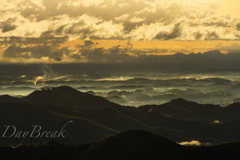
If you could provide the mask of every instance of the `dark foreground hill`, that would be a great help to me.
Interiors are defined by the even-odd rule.
[[[158,159],[167,160],[210,160],[214,159],[223,160],[239,160],[240,156],[240,142],[222,144],[222,145],[211,147],[191,147],[181,146],[160,136],[152,134],[151,133],[137,130],[132,130],[130,131],[126,131],[109,137],[102,140],[86,144],[75,146],[71,146],[65,145],[61,143],[55,142],[47,142],[39,144],[31,145],[24,145],[14,149],[9,146],[4,146],[0,147],[0,159],[3,160],[17,159],[32,160],[38,160],[42,159],[49,160],[68,160],[66,159],[76,160],[131,160],[135,159],[140,160],[160,160]]]
[[[218,144],[229,141],[240,140],[240,116],[240,103],[235,103],[225,108],[216,105],[202,104],[187,101],[183,99],[176,99],[161,105],[153,105],[141,106],[137,108],[121,106],[111,102],[103,98],[80,92],[70,87],[62,86],[63,87],[47,88],[36,91],[25,97],[21,98],[16,98],[8,96],[0,96],[0,136],[6,131],[6,125],[11,125],[17,128],[14,135],[12,126],[6,134],[8,138],[0,137],[0,145],[7,144],[19,144],[22,139],[14,136],[19,132],[29,131],[31,133],[35,125],[41,126],[41,132],[44,132],[42,137],[24,139],[23,144],[39,143],[43,141],[56,140],[71,145],[76,145],[98,140],[110,135],[113,135],[120,132],[134,129],[147,131],[167,138],[176,142],[196,140]],[[59,131],[69,120],[74,122],[67,125],[66,130],[69,135],[65,138],[46,138],[46,134],[49,130],[50,132]],[[216,120],[220,121],[220,123],[212,123]]]

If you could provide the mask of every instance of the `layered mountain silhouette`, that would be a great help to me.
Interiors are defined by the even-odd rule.
[[[214,144],[219,144],[223,142],[240,140],[240,127],[239,129],[240,119],[238,116],[240,112],[240,103],[235,103],[224,108],[217,105],[205,104],[200,104],[182,99],[175,99],[167,103],[160,105],[151,105],[141,106],[137,108],[122,106],[111,102],[102,97],[95,96],[90,94],[81,92],[68,86],[63,86],[52,88],[45,88],[36,91],[25,97],[17,98],[6,95],[0,97],[0,122],[1,126],[11,125],[16,126],[17,131],[29,131],[33,130],[33,125],[40,125],[43,131],[52,131],[60,130],[69,120],[74,122],[67,125],[66,130],[69,135],[65,138],[52,139],[45,136],[41,138],[25,138],[24,143],[29,144],[38,142],[56,140],[71,145],[76,145],[99,140],[110,135],[133,129],[147,131],[167,138],[176,142],[198,140],[201,142],[210,142]],[[1,138],[0,145],[14,144],[19,144],[22,139],[12,137],[10,138]],[[6,127],[0,127],[0,134],[4,133]]]
[[[95,96],[90,94],[86,94],[70,87],[66,86],[60,86],[62,87],[50,88],[44,88],[40,90],[36,91],[25,97],[22,99],[26,99],[29,102],[33,104],[52,104],[65,105],[76,106],[79,108],[89,109],[92,108],[102,108],[109,107],[113,108],[115,107],[119,107],[119,105],[112,103],[109,101],[101,97]]]
[[[130,160],[134,159],[143,160],[149,159],[150,160],[166,159],[171,160],[193,160],[210,160],[214,159],[225,160],[225,159],[232,160],[236,160],[240,158],[240,142],[227,143],[217,146],[207,147],[203,146],[199,147],[195,147],[181,146],[176,143],[165,138],[148,132],[136,130],[131,130],[129,131],[125,131],[98,141],[93,142],[76,146],[71,146],[67,145],[57,142],[46,142],[38,144],[32,145],[23,145],[18,148],[13,149],[9,146],[0,146],[0,160],[19,159],[30,160],[47,159],[66,160],[64,159],[79,160],[97,160],[95,159],[103,160]]]

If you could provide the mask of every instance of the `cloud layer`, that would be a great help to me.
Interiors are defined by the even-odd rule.
[[[1,36],[6,37],[12,36],[27,37],[54,36],[67,36],[71,39],[91,37],[93,39],[124,39],[147,40],[214,40],[218,39],[225,40],[239,40],[239,27],[240,21],[239,17],[219,13],[218,10],[223,4],[215,1],[193,2],[186,0],[179,1],[173,0],[154,1],[150,0],[103,0],[99,1],[93,0],[31,0],[13,0],[3,2],[0,8],[1,16],[0,24]]]
[[[195,2],[188,0],[127,0],[42,0],[14,0],[1,2],[0,11],[1,16],[0,25],[0,63],[61,63],[127,63],[157,63],[184,64],[193,63],[200,64],[210,63],[208,58],[214,55],[205,56],[205,53],[212,50],[218,50],[224,53],[232,53],[228,56],[217,52],[217,60],[213,60],[214,65],[227,59],[227,64],[233,61],[235,65],[235,58],[239,58],[237,54],[240,49],[239,37],[240,25],[240,17],[234,15],[222,13],[218,11],[226,4],[222,1],[208,0],[210,1],[203,0]],[[156,41],[160,42],[173,41],[172,45],[166,46],[160,43],[156,45],[143,47],[140,43],[150,42],[155,43]],[[215,44],[198,45],[206,41],[220,41]],[[114,40],[120,42],[116,44],[105,47],[108,44],[113,43]],[[101,40],[106,40],[105,45],[99,44]],[[133,45],[132,41],[138,41],[139,45]],[[195,41],[199,44],[185,45]],[[175,53],[192,54],[188,56],[181,55]],[[184,45],[174,45],[182,41]],[[74,42],[82,39],[82,43],[76,43]],[[128,41],[124,45],[119,41]],[[228,4],[234,4],[230,0]],[[175,55],[173,56],[161,56],[163,55]]]
[[[98,42],[94,42],[90,40],[85,40],[82,45],[76,45],[73,47],[64,47],[59,44],[65,41],[65,38],[59,39],[54,38],[46,39],[37,39],[35,45],[30,45],[26,44],[32,39],[27,39],[23,40],[18,38],[10,38],[11,43],[7,44],[3,43],[3,46],[1,56],[3,61],[1,62],[7,61],[5,62],[13,61],[25,63],[33,63],[37,62],[46,63],[90,63],[117,64],[115,63],[124,64],[151,64],[159,67],[174,68],[179,67],[184,68],[216,68],[214,67],[221,68],[239,68],[240,66],[238,60],[240,59],[239,48],[240,45],[236,44],[231,46],[225,46],[218,45],[218,48],[224,50],[228,51],[228,54],[225,54],[218,50],[209,51],[201,53],[195,53],[190,50],[186,49],[181,50],[172,48],[137,48],[132,45],[130,41],[124,44],[108,47],[103,47],[98,45]],[[166,35],[161,35],[166,38],[173,35]],[[38,44],[38,41],[46,42],[42,44]],[[16,41],[20,42],[22,43],[17,43]],[[187,52],[190,54],[185,54]]]

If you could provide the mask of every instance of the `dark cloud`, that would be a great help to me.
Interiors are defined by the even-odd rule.
[[[77,34],[82,37],[87,37],[89,33],[90,34],[93,33],[95,30],[88,26],[87,26],[83,20],[80,21],[76,23],[74,23],[63,25],[62,25],[56,29],[55,30],[51,29],[46,31],[42,33],[40,37],[54,37],[54,35],[64,35],[73,34]]]
[[[16,19],[14,18],[10,18],[8,19],[4,22],[0,23],[0,29],[2,29],[3,34],[4,32],[8,32],[16,29],[18,27],[12,23],[14,23]]]
[[[55,33],[59,33],[60,32],[66,34],[79,34],[86,35],[94,32],[95,30],[89,26],[82,20],[80,20],[80,21],[76,23],[72,23],[71,25],[60,26],[55,32]]]
[[[90,46],[94,44],[91,40],[86,40],[84,41],[85,45],[86,46]]]
[[[205,40],[215,40],[219,39],[219,37],[217,33],[215,32],[217,31],[212,31],[214,32],[208,32],[207,37],[206,36]]]
[[[108,34],[108,37],[93,35],[95,34],[92,35],[83,35],[82,38],[84,39],[89,37],[90,39],[97,40],[110,40],[108,39],[115,40],[126,40],[126,39],[120,36],[112,34],[114,35],[110,36]]]
[[[23,54],[22,56],[22,53],[29,52],[29,48],[23,48],[19,46],[15,43],[12,43],[14,44],[10,44],[12,45],[8,47],[3,53],[2,57],[5,58],[22,58]]]
[[[157,34],[155,38],[156,39],[163,40],[167,40],[174,39],[181,36],[182,32],[181,23],[176,23],[174,26],[173,30],[170,32],[164,32],[162,31]]]
[[[142,66],[149,64],[154,65],[159,67],[182,68],[213,68],[218,67],[222,68],[227,67],[239,67],[238,59],[240,59],[240,54],[237,52],[231,52],[228,54],[224,54],[217,50],[203,53],[197,53],[199,54],[192,53],[188,55],[181,53],[177,53],[173,55],[147,55],[147,53],[163,53],[168,52],[168,50],[154,49],[135,49],[130,46],[124,47],[120,45],[108,49],[102,48],[95,47],[97,46],[91,47],[94,42],[87,42],[92,45],[79,46],[79,54],[70,55],[72,59],[73,58],[80,59],[84,57],[89,63],[108,63],[139,64],[145,64]]]
[[[199,32],[195,32],[194,35],[196,40],[199,40],[203,35],[203,34]]]
[[[51,30],[49,30],[44,32],[39,36],[42,37],[55,37],[53,35],[53,31]]]
[[[239,32],[240,30],[240,23],[236,24],[236,27]]]
[[[63,33],[63,28],[64,30],[65,25],[63,25],[59,27],[55,30],[55,34],[60,35]]]
[[[57,61],[61,61],[63,59],[60,57],[54,57],[53,59]]]
[[[140,49],[132,48],[130,43],[128,46],[123,46],[119,45],[107,49],[94,44],[91,40],[86,40],[84,45],[76,46],[79,48],[74,51],[66,47],[64,48],[59,48],[58,43],[46,43],[42,45],[28,46],[23,44],[36,40],[36,43],[41,41],[50,40],[57,40],[53,37],[43,37],[39,39],[24,39],[16,37],[13,37],[9,40],[13,42],[8,48],[4,50],[2,57],[5,58],[21,58],[26,59],[33,58],[40,59],[46,57],[53,60],[57,61],[61,61],[68,57],[74,60],[82,60],[78,62],[86,61],[90,63],[105,63],[114,64],[118,63],[123,64],[129,64],[139,66],[144,70],[150,66],[152,66],[153,70],[157,70],[157,67],[172,68],[229,68],[240,67],[238,60],[240,59],[240,52],[231,52],[227,54],[224,54],[217,50],[201,53],[196,54],[192,53],[188,55],[181,53],[177,53],[173,55],[155,55],[155,53],[163,53],[168,52],[168,50],[154,49]],[[22,42],[26,42],[24,43],[16,43],[13,41]],[[150,56],[149,53],[154,53]]]
[[[116,62],[120,63],[124,63],[134,61],[134,58],[125,52],[129,50],[127,48],[123,48],[119,45],[120,46],[115,46],[111,48],[107,49],[102,48],[96,48],[82,47],[79,51],[83,57],[84,56],[89,62],[94,63],[116,63]]]
[[[205,22],[204,21],[203,26],[208,26],[221,27],[231,27],[231,25],[227,22]]]
[[[127,34],[128,33],[137,28],[137,27],[142,25],[144,23],[142,22],[135,22],[137,23],[129,22],[124,22],[123,27],[124,25],[124,30]]]
[[[54,37],[47,34],[52,33],[50,32],[45,32],[38,38],[31,38],[27,37],[27,38],[11,36],[12,37],[0,37],[0,38],[4,40],[0,42],[1,43],[9,44],[14,43],[31,44],[38,44],[51,43],[55,44],[59,43],[63,43],[67,41],[68,39],[68,37],[67,36],[63,37]]]
[[[26,47],[20,44],[13,43],[4,51],[2,57],[5,58],[22,58],[26,59],[31,58],[35,58],[40,59],[45,57],[49,57],[49,58],[57,61],[61,61],[64,54],[67,55],[70,53],[69,49],[65,47],[60,49],[56,48],[58,46],[43,44],[45,45],[39,45],[31,47]]]

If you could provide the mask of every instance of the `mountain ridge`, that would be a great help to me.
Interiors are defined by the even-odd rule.
[[[22,145],[15,149],[12,149],[11,146],[0,146],[0,159],[4,160],[13,159],[35,160],[42,159],[59,159],[63,160],[67,159],[90,160],[94,160],[98,159],[103,160],[123,160],[130,160],[134,159],[143,160],[149,159],[154,160],[160,159],[177,160],[175,159],[184,160],[193,160],[191,159],[199,160],[226,159],[231,160],[235,160],[239,159],[240,155],[240,142],[227,143],[216,146],[200,146],[196,147],[188,146],[182,146],[163,137],[153,134],[149,132],[138,130],[130,130],[128,131],[124,131],[97,141],[80,145],[74,146],[70,146],[56,141],[50,142],[44,142],[36,144],[28,145]]]
[[[237,126],[240,122],[239,113],[240,103],[235,103],[229,107],[223,108],[217,105],[205,104],[200,104],[182,99],[174,99],[171,101],[161,105],[151,105],[141,106],[137,108],[118,105],[107,100],[102,97],[98,97],[87,93],[80,92],[70,87],[65,86],[61,87],[47,88],[34,92],[28,96],[20,98],[16,98],[9,96],[0,96],[0,116],[2,126],[7,125],[3,123],[6,122],[18,125],[28,130],[32,122],[50,127],[55,125],[54,122],[59,125],[67,120],[74,119],[77,121],[76,131],[80,132],[81,129],[88,128],[84,134],[87,138],[87,140],[96,140],[115,133],[133,129],[143,130],[166,137],[171,140],[175,141],[189,141],[193,140],[206,141],[210,140],[212,142],[217,144],[228,141],[240,140],[240,131]],[[4,131],[0,127],[0,132]],[[75,143],[70,140],[69,143]],[[231,134],[227,132],[231,130]],[[50,123],[47,121],[54,121]]]

